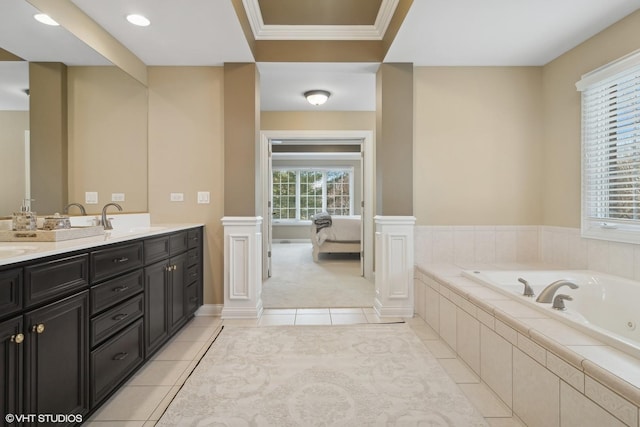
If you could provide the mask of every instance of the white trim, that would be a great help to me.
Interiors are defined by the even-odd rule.
[[[583,75],[582,76],[581,80],[576,83],[577,90],[582,92],[592,85],[597,84],[618,74],[640,65],[640,49],[631,53]]]
[[[307,153],[291,152],[276,152],[272,153],[272,160],[327,160],[331,161],[338,160],[360,160],[361,156],[360,152],[347,152],[341,153],[335,152],[331,153],[327,152],[311,152]],[[335,170],[339,168],[324,168],[327,169]],[[308,167],[309,169],[313,169],[313,167]],[[278,168],[286,168],[285,166]]]
[[[382,40],[400,0],[382,0],[374,25],[265,25],[262,16],[258,0],[242,0],[255,40]]]
[[[209,316],[220,317],[224,306],[223,304],[204,304],[195,312],[194,316]]]

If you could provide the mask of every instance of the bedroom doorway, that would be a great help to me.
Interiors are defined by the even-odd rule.
[[[361,235],[361,250],[360,275],[370,281],[373,281],[373,218],[366,200],[373,200],[373,160],[371,155],[373,148],[373,133],[369,131],[262,131],[260,138],[260,163],[262,187],[262,191],[260,204],[263,208],[263,280],[267,280],[274,272],[273,268],[279,268],[273,264],[273,231],[272,216],[274,207],[271,198],[273,173],[272,164],[274,154],[273,147],[285,144],[304,146],[308,149],[312,146],[324,146],[328,149],[313,150],[315,159],[324,159],[324,165],[330,164],[332,156],[337,156],[327,147],[334,147],[338,145],[351,146],[343,157],[357,158],[360,166],[352,171],[358,174],[357,195],[353,202],[359,205],[355,211],[359,212],[362,218]],[[293,162],[297,155],[298,160],[302,155],[298,153],[289,155],[275,154],[276,157],[287,158]],[[311,227],[309,221],[304,225],[297,225],[307,231],[305,238],[309,241]],[[293,239],[280,239],[294,243],[300,243]],[[312,258],[311,248],[309,243],[309,258]],[[348,169],[344,162],[339,168]],[[288,150],[275,150],[281,153]],[[352,149],[357,146],[357,150]]]

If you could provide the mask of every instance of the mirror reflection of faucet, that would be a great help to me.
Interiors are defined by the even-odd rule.
[[[75,203],[70,203],[66,205],[63,209],[63,214],[68,214],[68,211],[70,207],[75,206],[79,208],[82,216],[86,216],[86,211],[83,205],[79,203],[77,203],[73,202]]]

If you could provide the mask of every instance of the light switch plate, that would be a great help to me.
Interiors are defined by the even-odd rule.
[[[184,201],[184,193],[170,193],[170,201],[175,202],[180,202]]]
[[[98,192],[85,192],[85,204],[98,204]]]
[[[112,193],[111,197],[111,201],[114,202],[124,202],[125,200],[125,194],[123,193]]]
[[[199,191],[197,194],[197,203],[200,204],[209,204],[210,202],[210,192],[206,191]]]

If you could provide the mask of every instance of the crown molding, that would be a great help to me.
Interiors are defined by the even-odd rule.
[[[256,40],[382,40],[397,7],[399,0],[382,0],[380,8],[374,25],[354,25],[350,26],[342,25],[264,25],[258,0],[243,0],[243,2],[252,31]]]

